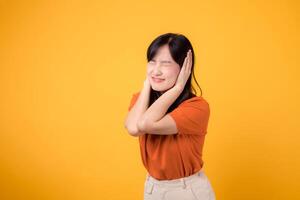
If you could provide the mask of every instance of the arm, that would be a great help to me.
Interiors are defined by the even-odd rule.
[[[175,122],[169,115],[164,116],[168,109],[181,93],[183,89],[180,87],[174,86],[174,87],[170,89],[160,96],[144,113],[138,121],[137,125],[138,129],[149,134],[162,134],[160,135],[176,134],[177,130]]]
[[[137,126],[137,122],[142,115],[147,109],[149,105],[150,94],[151,88],[150,84],[147,78],[146,79],[144,82],[144,85],[142,90],[135,104],[127,115],[126,119],[125,120],[125,127],[132,136],[138,136],[143,134],[145,133],[140,131]]]
[[[149,134],[156,134],[163,135],[178,134],[178,128],[175,121],[169,114],[165,115],[166,112],[171,105],[176,100],[183,90],[188,79],[191,73],[192,61],[192,55],[191,50],[189,50],[185,59],[182,67],[176,81],[175,86],[168,90],[155,101],[141,117],[138,121],[137,125],[138,129]]]

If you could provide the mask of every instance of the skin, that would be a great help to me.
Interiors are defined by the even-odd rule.
[[[181,68],[172,60],[170,53],[166,47],[167,46],[162,46],[155,57],[155,61],[147,65],[147,72],[143,87],[139,96],[135,104],[127,115],[125,125],[129,133],[133,136],[138,136],[144,134],[152,134],[165,135],[176,134],[178,131],[175,122],[171,116],[165,115],[167,110],[182,92],[191,72],[192,60],[192,54],[189,50]],[[162,92],[162,95],[148,108],[151,87],[156,90]],[[156,83],[151,80],[152,76],[164,78],[166,80],[160,83]],[[169,65],[165,65],[163,61],[165,60],[174,62]]]
[[[189,76],[188,69],[190,72],[191,68],[191,59],[192,53],[189,51],[186,57],[185,62],[182,69],[180,69],[180,67],[173,59],[170,52],[168,45],[162,45],[158,50],[156,54],[153,59],[148,62],[147,67],[147,81],[149,81],[151,86],[153,90],[159,91],[162,93],[166,92],[168,90],[174,86],[174,84],[178,86],[178,85],[183,86],[188,79]],[[152,77],[161,78],[159,79],[164,79],[164,81],[159,83],[155,82],[152,78]],[[179,77],[179,82],[175,82],[179,74],[182,70],[186,71]]]

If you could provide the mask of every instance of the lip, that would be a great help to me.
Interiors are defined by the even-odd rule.
[[[164,81],[166,79],[163,79],[152,77],[152,80],[155,82],[159,83]]]

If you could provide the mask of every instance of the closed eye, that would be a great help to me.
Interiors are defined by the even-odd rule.
[[[172,62],[170,61],[161,61],[162,64],[172,64]],[[155,60],[150,60],[149,62],[153,63],[157,62]]]

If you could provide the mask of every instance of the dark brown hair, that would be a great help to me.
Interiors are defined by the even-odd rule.
[[[147,60],[148,62],[153,59],[159,48],[164,45],[168,45],[170,53],[173,59],[181,68],[183,64],[185,58],[189,49],[191,49],[192,53],[192,64],[191,73],[182,92],[179,96],[169,108],[167,111],[167,114],[173,110],[184,101],[190,98],[195,97],[197,93],[191,83],[192,79],[192,75],[201,92],[202,97],[202,91],[195,77],[194,73],[194,69],[195,57],[193,48],[189,40],[185,36],[181,34],[171,33],[166,33],[159,36],[152,41],[147,50]],[[161,93],[158,91],[156,91],[151,88],[149,106],[161,96]],[[196,94],[191,91],[193,90]]]

